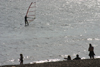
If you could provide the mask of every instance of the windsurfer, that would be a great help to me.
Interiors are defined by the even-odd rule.
[[[27,20],[28,16],[27,18],[27,14],[25,17],[25,26],[28,26],[29,24]]]

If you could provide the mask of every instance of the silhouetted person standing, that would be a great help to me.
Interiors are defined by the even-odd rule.
[[[81,59],[77,53],[76,58],[72,59],[75,60],[81,60]]]
[[[93,58],[94,60],[94,55],[95,55],[94,51],[94,47],[90,44],[89,43],[89,48],[88,48],[90,59]]]
[[[25,16],[25,26],[28,26],[29,24],[27,18],[29,17]]]
[[[23,54],[20,54],[20,65],[24,64],[23,63]]]

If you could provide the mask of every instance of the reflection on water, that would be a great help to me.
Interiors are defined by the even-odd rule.
[[[94,40],[99,41],[100,39],[98,38],[88,38],[86,39],[90,41]]]

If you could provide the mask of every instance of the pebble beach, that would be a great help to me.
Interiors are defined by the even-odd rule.
[[[16,65],[8,65],[0,66],[1,67],[100,67],[100,59],[86,59],[82,60],[77,60],[63,61],[51,62],[49,62],[45,63],[47,62],[43,63],[38,63],[30,64]]]

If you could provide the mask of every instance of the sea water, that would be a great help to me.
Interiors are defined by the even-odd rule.
[[[51,61],[55,61],[64,60],[63,58],[68,56],[69,54],[73,60],[77,53],[83,59],[89,58],[88,54],[89,52],[88,51],[89,43],[91,43],[94,47],[94,49],[96,56],[94,57],[99,58],[100,54],[99,50],[100,46],[99,47],[100,43],[100,0],[56,0],[0,0],[0,65],[19,64],[20,62],[19,63],[20,54],[22,53],[24,57],[24,64],[27,63],[32,63],[36,62],[38,63]],[[24,21],[24,17],[31,2],[36,2],[36,18],[33,22],[29,23],[29,26],[25,27]]]

